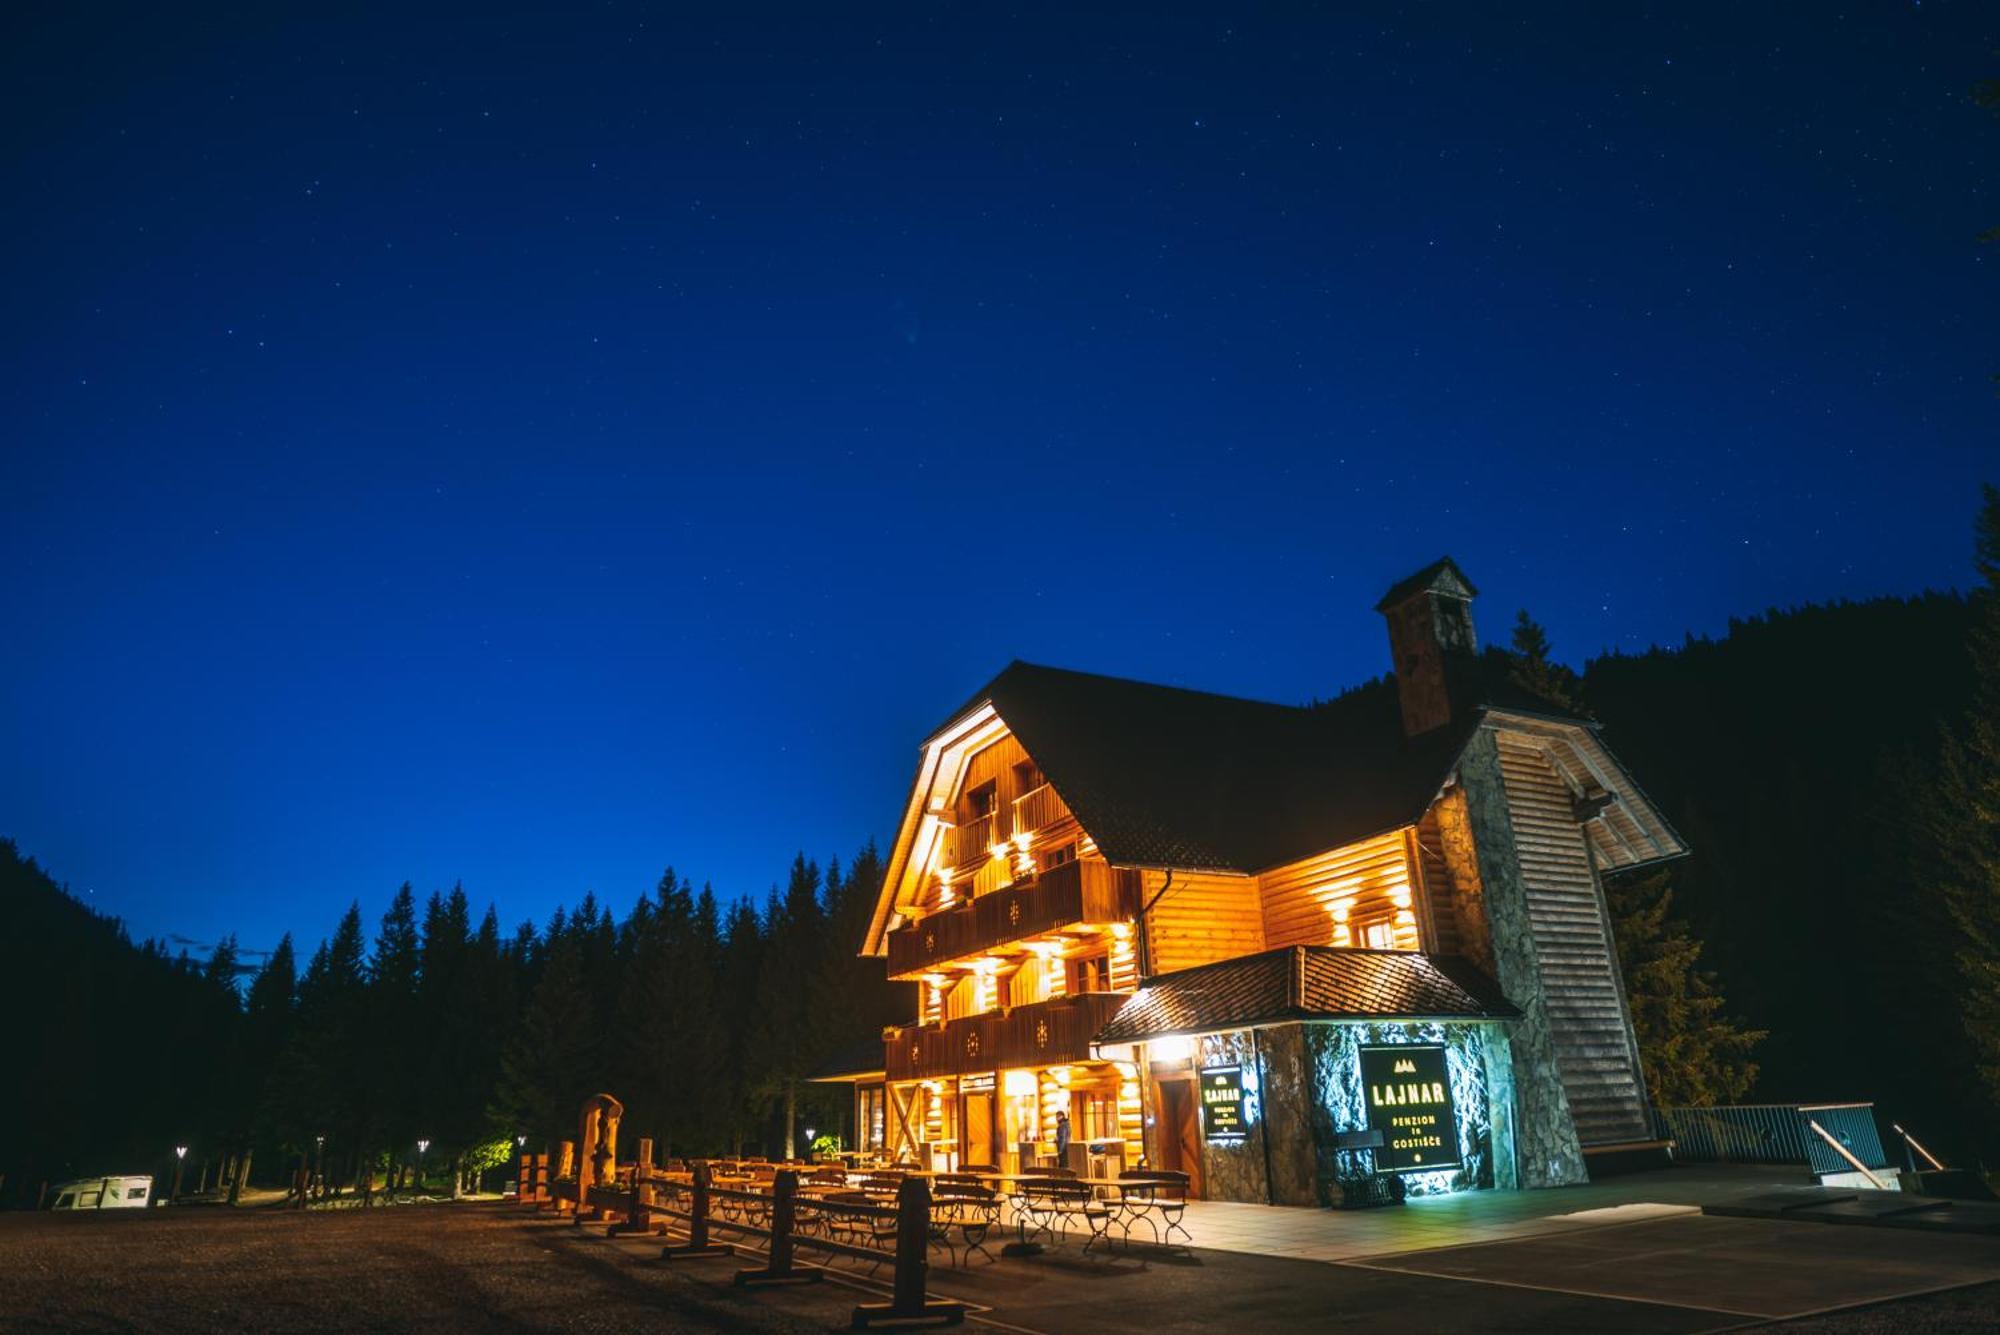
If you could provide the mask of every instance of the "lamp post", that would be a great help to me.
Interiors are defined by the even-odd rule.
[[[419,1155],[417,1186],[418,1190],[422,1191],[424,1176],[423,1159],[431,1142],[427,1138],[417,1140]]]
[[[804,1134],[807,1152],[805,1157],[808,1162],[813,1161],[815,1134],[815,1128],[807,1125],[804,1129]]]
[[[176,1201],[180,1193],[185,1159],[189,1147],[183,1145],[177,1145],[175,1149],[176,1160],[172,1185],[168,1198],[169,1202]]]
[[[324,1147],[325,1137],[323,1133],[315,1136],[316,1148],[313,1189],[317,1193],[324,1193]]]

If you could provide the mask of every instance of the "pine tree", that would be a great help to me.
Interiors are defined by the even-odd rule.
[[[1983,583],[1972,595],[1973,618],[1967,644],[1975,672],[1972,707],[1941,747],[1934,801],[1930,805],[1929,831],[1941,863],[1936,893],[1957,936],[1954,953],[1957,999],[1984,1096],[1988,1123],[2000,1103],[2000,490],[1987,484],[1976,525],[1975,564]]]
[[[1581,696],[1581,684],[1574,670],[1550,660],[1550,641],[1544,628],[1524,608],[1518,612],[1511,638],[1510,675],[1515,683],[1530,693],[1569,712],[1580,714],[1585,712]]]
[[[1668,872],[1613,878],[1606,887],[1631,1017],[1652,1102],[1660,1106],[1703,1106],[1738,1099],[1753,1086],[1758,1068],[1750,1056],[1765,1033],[1743,1028],[1724,1013],[1724,1002],[1714,975],[1699,968],[1702,946],[1672,913],[1673,895]]]
[[[755,1088],[780,1114],[782,1152],[787,1159],[795,1156],[800,1089],[823,1053],[827,1027],[812,984],[827,940],[819,900],[820,871],[802,852],[796,856],[783,898],[773,895],[766,911],[768,946],[761,964],[756,1003],[755,1051],[759,1060]]]
[[[393,1186],[400,1181],[403,1165],[414,1156],[414,1140],[422,1133],[415,1124],[417,1083],[422,1056],[420,1014],[417,991],[420,968],[420,944],[413,889],[407,881],[398,890],[381,919],[367,971],[367,1054],[356,1076],[363,1098],[364,1127],[372,1143],[389,1149]]]
[[[574,1137],[578,1109],[601,1079],[601,1046],[596,1007],[583,968],[582,937],[573,927],[548,943],[541,975],[506,1053],[498,1103],[510,1121],[546,1144]]]

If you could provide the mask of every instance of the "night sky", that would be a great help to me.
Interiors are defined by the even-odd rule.
[[[1211,8],[1014,12],[940,5],[465,7],[11,7],[0,37],[6,314],[0,370],[0,829],[138,934],[318,940],[352,898],[372,922],[401,880],[496,901],[508,925],[594,890],[623,912],[669,862],[729,895],[764,892],[801,846],[819,858],[892,835],[922,736],[1012,657],[1291,701],[1333,694],[1388,667],[1374,599],[1393,579],[1448,550],[1481,585],[1485,636],[1530,607],[1567,658],[1673,642],[1770,606],[1967,584],[1977,482],[2000,473],[2000,250],[1974,238],[2000,221],[2000,122],[1970,104],[1971,85],[2000,71],[2000,11],[1982,4],[1576,6],[1415,6],[1356,17]]]

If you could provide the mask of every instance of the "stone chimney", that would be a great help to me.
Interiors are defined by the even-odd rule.
[[[1416,737],[1446,724],[1475,701],[1476,692],[1476,638],[1469,605],[1477,591],[1448,555],[1394,585],[1375,606],[1387,621],[1405,735]]]

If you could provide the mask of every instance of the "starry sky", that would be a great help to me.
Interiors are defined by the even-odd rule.
[[[763,893],[800,847],[821,858],[892,835],[922,736],[1012,657],[1283,700],[1325,697],[1388,667],[1374,600],[1390,581],[1449,551],[1483,588],[1475,613],[1489,638],[1528,606],[1567,659],[1679,640],[1767,607],[1967,584],[1977,482],[2000,474],[1999,250],[1974,238],[2000,221],[2000,125],[1968,93],[2000,69],[2000,13],[1982,4],[1491,6],[995,8],[966,4],[510,6],[11,6],[0,33],[6,318],[0,325],[0,829],[137,935],[317,941],[351,899],[373,920],[398,883],[466,889],[512,924],[593,890],[622,910],[670,863],[731,895]]]

